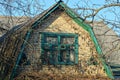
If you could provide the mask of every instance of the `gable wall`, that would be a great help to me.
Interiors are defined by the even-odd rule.
[[[96,50],[92,41],[90,37],[88,32],[86,31],[72,20],[68,15],[61,11],[56,11],[50,15],[45,21],[40,24],[39,25],[33,32],[31,36],[29,41],[27,42],[29,43],[26,47],[24,52],[26,55],[28,60],[30,60],[31,64],[30,66],[27,66],[27,71],[29,71],[28,68],[29,67],[31,72],[31,70],[34,70],[32,71],[37,70],[39,73],[43,73],[58,74],[58,73],[64,75],[64,74],[73,75],[92,76],[96,76],[101,75],[98,77],[103,76],[107,76],[104,71],[103,67],[98,59],[99,55],[98,57]],[[79,45],[79,54],[78,56],[79,62],[77,65],[69,66],[71,65],[64,66],[66,65],[51,66],[53,65],[41,65],[40,54],[40,48],[41,42],[40,44],[41,39],[39,33],[40,32],[46,32],[63,33],[74,33],[79,35],[78,41]],[[91,61],[90,63],[90,58],[93,57],[95,62],[99,63],[97,65],[93,65]],[[36,64],[37,62],[37,66]],[[36,69],[35,68],[36,66]]]

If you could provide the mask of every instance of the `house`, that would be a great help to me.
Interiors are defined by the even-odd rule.
[[[29,20],[25,23],[18,25],[13,28],[0,38],[0,50],[1,58],[0,69],[0,73],[1,79],[7,79],[14,80],[12,79],[21,80],[32,80],[30,79],[37,80],[50,80],[48,79],[57,80],[73,80],[78,79],[82,80],[89,79],[89,80],[96,79],[109,80],[114,78],[110,69],[105,63],[105,62],[102,58],[102,52],[92,29],[91,26],[83,22],[83,20],[77,16],[74,12],[61,1],[60,1],[54,5],[47,10],[42,13],[34,18],[30,20]]]
[[[120,78],[120,57],[119,59],[120,55],[119,52],[120,54],[120,37],[114,32],[116,31],[114,31],[110,28],[102,21],[99,22],[95,22],[90,26],[94,26],[93,29],[94,32],[98,41],[98,42],[100,45],[102,49],[103,54],[105,58],[107,64],[110,65],[112,71],[115,78]]]
[[[0,37],[12,28],[12,27],[23,23],[29,19],[30,19],[30,17],[24,16],[19,17],[18,15],[18,17],[14,16],[0,16]]]
[[[102,49],[103,54],[106,56],[106,59],[108,63],[113,64],[113,63],[116,64],[120,64],[119,62],[120,62],[119,56],[120,56],[119,52],[120,54],[120,37],[115,33],[116,32],[112,30],[114,29],[109,28],[106,24],[105,25],[103,21],[100,22],[96,22],[92,25],[90,26],[94,26],[93,29],[94,32],[98,41],[98,42],[100,45]]]

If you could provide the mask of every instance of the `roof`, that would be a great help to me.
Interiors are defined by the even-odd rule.
[[[107,26],[107,24],[106,24],[102,21],[98,21],[100,22],[96,22],[92,24],[93,28],[94,31],[99,44],[100,44],[101,47],[104,55],[105,55],[107,59],[106,59],[108,63],[120,64],[119,61],[120,63],[120,57],[119,59],[120,55],[119,52],[120,54],[120,48],[119,50],[120,46],[120,38],[112,29]]]
[[[32,31],[32,29],[34,29],[38,24],[42,23],[42,21],[54,11],[58,8],[60,8],[64,10],[75,22],[89,33],[91,38],[93,41],[97,51],[100,56],[102,53],[102,51],[98,43],[94,33],[91,26],[85,23],[84,23],[83,19],[78,16],[74,11],[71,10],[73,9],[71,9],[60,0],[60,1],[51,7],[50,8],[39,15],[30,20],[23,24],[21,24],[17,26],[16,26],[13,28],[0,38],[0,42],[4,41],[5,38],[11,34],[17,31],[23,31],[21,30],[25,27],[27,27],[32,26],[28,29],[27,38],[26,36],[25,41],[27,41],[29,36]],[[108,67],[105,63],[103,59],[101,57],[100,59],[102,62],[106,72],[108,76],[108,77],[113,78],[112,74]],[[24,44],[22,48],[22,50],[24,50],[24,46],[26,44],[27,43],[22,43]],[[19,53],[22,54],[22,52]]]

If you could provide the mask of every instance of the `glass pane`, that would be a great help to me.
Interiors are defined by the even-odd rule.
[[[74,44],[74,38],[61,37],[61,44]]]
[[[72,50],[70,50],[70,61],[73,62],[75,61],[75,52]]]
[[[50,51],[43,51],[45,52],[41,54],[41,59],[43,64],[49,64],[50,63],[49,59],[50,53]]]
[[[67,55],[68,52],[64,50],[62,50],[61,49],[60,54],[59,62],[63,62],[66,63],[68,58]]]
[[[54,44],[58,44],[58,42],[57,37],[46,37],[46,42],[49,43]]]
[[[58,62],[58,51],[52,51],[51,56],[52,56],[51,59],[51,64],[57,64]]]

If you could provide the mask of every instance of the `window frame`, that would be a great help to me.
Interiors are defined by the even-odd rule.
[[[42,55],[41,59],[43,59],[42,64],[52,64],[63,65],[68,64],[66,65],[71,65],[78,64],[78,35],[77,34],[69,33],[60,33],[46,32],[40,32],[41,38],[41,57]],[[70,61],[70,55],[71,53],[69,51],[68,53],[68,49],[70,48],[66,49],[66,46],[72,46],[75,48],[73,49],[72,50],[73,51],[75,52],[71,54],[73,54],[74,56],[74,61],[72,62],[73,61],[65,62],[59,62],[58,59],[61,58],[61,54],[65,54],[64,53],[60,53],[62,50],[63,48],[63,51],[67,51],[68,56],[67,59],[68,57]],[[58,51],[57,55],[58,53],[57,58],[57,63],[54,59],[53,64],[52,62],[48,63],[50,62],[44,62],[43,56],[44,58],[45,56],[43,55],[47,55],[45,53],[45,51],[48,51],[46,50],[50,51],[50,55],[52,55],[53,52],[51,52],[55,50]],[[74,43],[72,44],[61,44],[61,40],[63,37],[66,38],[74,38]],[[46,42],[46,37],[50,37],[57,38],[57,44],[49,43]],[[51,48],[51,44],[52,46],[56,46],[56,48],[52,49],[54,48]],[[48,52],[47,54],[49,54]],[[71,51],[71,48],[70,50]]]

